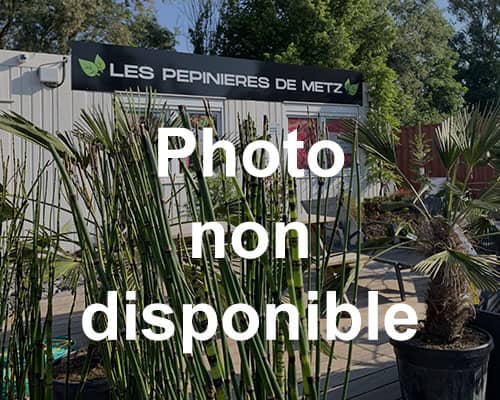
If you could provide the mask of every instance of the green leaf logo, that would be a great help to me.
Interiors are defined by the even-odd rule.
[[[99,71],[100,72],[104,71],[106,65],[103,59],[97,54],[95,57],[94,63],[97,68]]]
[[[349,78],[345,81],[344,86],[344,87],[347,93],[351,96],[355,96],[358,91],[359,87],[359,83],[351,83]]]
[[[106,65],[103,59],[97,54],[95,57],[94,61],[91,61],[83,59],[78,59],[79,64],[81,68],[85,75],[89,77],[93,77],[98,76],[105,70]]]

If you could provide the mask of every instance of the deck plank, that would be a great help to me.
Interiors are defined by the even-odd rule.
[[[353,397],[348,397],[348,400],[400,400],[401,398],[400,386],[398,381],[377,387],[373,388],[367,392],[359,396]]]
[[[380,307],[379,324],[379,341],[368,341],[366,327],[353,345],[352,364],[349,378],[348,399],[355,400],[397,400],[401,398],[394,353],[383,325],[383,319],[386,311],[391,305],[401,302],[395,273],[393,268],[377,263],[370,263],[360,273],[358,305],[364,326],[367,320],[367,290],[379,290],[379,303]],[[426,290],[427,280],[404,269],[402,274],[407,294],[406,303],[414,307],[421,319],[424,314],[424,307],[423,298]],[[328,398],[334,400],[341,398],[342,386],[345,375],[345,367],[349,347],[348,343],[338,342],[336,346],[333,373],[329,381],[330,388]],[[67,293],[60,293],[54,297],[54,335],[66,335],[68,328],[68,318],[73,297]],[[71,325],[73,335],[78,346],[85,346],[86,340],[81,328],[81,316],[85,306],[83,294],[79,293],[77,299]],[[321,355],[321,372],[326,371],[329,358],[325,355]],[[322,320],[320,330],[324,333],[326,329],[326,322]],[[296,357],[298,374],[300,375],[299,357]],[[342,320],[341,326],[348,326],[348,320]]]
[[[347,396],[349,399],[358,397],[364,395],[368,392],[371,392],[375,388],[386,386],[398,381],[398,377],[396,365],[394,364],[384,368],[375,370],[359,376],[351,375],[347,391]],[[343,385],[341,384],[329,390],[328,395],[328,399],[340,399],[343,392]]]

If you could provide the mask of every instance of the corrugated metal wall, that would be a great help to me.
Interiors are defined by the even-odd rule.
[[[106,93],[75,92],[71,90],[70,71],[70,63],[64,63],[65,57],[60,55],[38,54],[0,50],[0,110],[16,112],[49,132],[65,131],[71,129],[75,120],[77,120],[82,109],[100,105],[104,110],[109,109],[111,95]],[[14,160],[26,160],[26,182],[32,182],[39,174],[40,168],[52,159],[49,153],[37,146],[26,141],[15,138],[11,135],[0,131],[0,142],[3,161],[9,158],[8,170],[13,172]],[[55,203],[60,193],[60,181],[55,167],[51,165],[44,177],[44,182],[48,189],[48,202]],[[64,81],[58,88],[49,88],[40,83],[38,72],[40,66],[57,68],[60,80]],[[55,226],[56,222],[55,214],[46,214],[44,223],[48,226]],[[70,213],[63,213],[60,220],[61,226],[72,221]],[[68,207],[63,195],[61,199],[62,207]]]
[[[49,132],[66,131],[71,129],[74,123],[79,117],[82,109],[98,106],[109,111],[111,95],[107,93],[72,91],[70,77],[70,63],[63,64],[64,56],[55,55],[26,53],[0,50],[0,110],[15,111]],[[28,155],[33,167],[40,161],[47,161],[46,154],[40,160],[37,155],[39,148],[20,140],[13,140],[9,134],[1,133],[0,138],[4,154],[8,154],[15,150],[16,154],[20,156],[24,150],[29,151]],[[64,79],[62,85],[56,88],[49,88],[40,83],[38,76],[38,68],[42,66],[52,66],[58,68],[60,80]],[[26,61],[21,61],[20,57],[23,53],[28,55]],[[62,68],[66,69],[64,74]]]

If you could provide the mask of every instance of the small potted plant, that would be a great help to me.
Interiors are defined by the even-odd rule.
[[[110,387],[105,372],[101,357],[95,346],[89,346],[87,350],[81,350],[73,352],[67,357],[57,360],[54,364],[54,379],[53,386],[54,400],[71,400],[75,399],[86,400],[110,400]]]
[[[397,358],[402,395],[405,400],[484,400],[485,396],[489,355],[493,347],[492,338],[487,332],[470,327],[467,323],[475,317],[474,294],[476,290],[498,291],[500,276],[495,268],[495,256],[474,253],[466,227],[470,226],[471,216],[500,210],[500,184],[496,182],[478,198],[474,198],[467,187],[475,166],[488,161],[489,151],[500,143],[499,116],[499,106],[482,109],[476,108],[465,109],[446,120],[435,131],[434,144],[446,171],[447,181],[442,195],[442,209],[431,213],[422,197],[422,189],[418,192],[397,165],[394,136],[389,130],[374,126],[370,123],[354,124],[347,126],[343,139],[360,145],[370,156],[379,158],[400,174],[415,195],[415,206],[421,215],[416,232],[417,239],[415,243],[429,257],[415,266],[415,270],[425,274],[430,278],[426,301],[426,317],[414,338],[405,342],[392,341]]]

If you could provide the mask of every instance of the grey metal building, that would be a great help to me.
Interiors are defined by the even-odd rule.
[[[50,132],[71,130],[83,110],[97,107],[109,113],[113,95],[124,93],[124,89],[151,87],[158,92],[157,99],[172,108],[184,104],[193,116],[204,114],[203,99],[208,99],[219,130],[227,136],[237,133],[237,115],[253,117],[260,130],[264,116],[268,116],[271,134],[278,136],[294,129],[303,127],[308,115],[316,117],[328,130],[331,139],[335,139],[339,122],[346,118],[359,119],[366,115],[368,102],[366,87],[361,81],[361,74],[351,71],[339,71],[234,59],[77,42],[73,46],[71,55],[60,55],[0,50],[0,110],[15,111]],[[30,174],[34,174],[39,161],[50,158],[33,145],[0,132],[3,156],[14,153],[20,156],[26,150],[31,169]],[[303,178],[298,185],[300,199],[306,199],[310,197],[308,178]],[[378,191],[363,179],[363,197],[371,197]],[[141,105],[146,99],[136,96],[137,106]],[[59,183],[53,182],[55,188]]]

